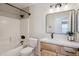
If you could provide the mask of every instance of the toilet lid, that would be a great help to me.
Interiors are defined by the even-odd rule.
[[[22,54],[28,54],[32,52],[34,48],[31,47],[27,47],[23,49],[19,52]]]

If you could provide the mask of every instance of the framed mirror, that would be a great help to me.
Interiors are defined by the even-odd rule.
[[[46,17],[46,32],[49,33],[62,34],[66,34],[68,32],[72,31],[72,19],[71,21],[73,14],[72,16],[72,11],[74,10],[71,10],[69,11],[60,12],[56,13],[48,14]]]

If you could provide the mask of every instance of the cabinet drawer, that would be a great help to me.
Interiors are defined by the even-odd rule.
[[[74,50],[73,52],[72,49],[69,51],[67,50],[63,47],[61,47],[61,54],[69,56],[75,56],[76,55],[76,51]]]
[[[56,56],[56,53],[51,51],[46,50],[42,50],[41,53],[42,56]]]
[[[76,56],[79,56],[79,51],[76,51]]]
[[[55,52],[59,52],[60,50],[60,46],[49,44],[45,43],[41,43],[41,49],[49,50]]]

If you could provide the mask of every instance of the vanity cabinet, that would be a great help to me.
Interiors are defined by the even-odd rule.
[[[41,47],[40,51],[42,56],[56,56],[59,52],[60,54],[60,46],[49,44],[45,43],[41,43],[40,45]]]
[[[41,52],[41,55],[44,56],[56,56],[56,53],[48,50],[43,49]]]
[[[78,56],[79,55],[79,51],[76,50],[78,49],[70,48],[58,45],[50,44],[42,42],[40,44],[40,49],[41,47],[40,52],[42,56]]]

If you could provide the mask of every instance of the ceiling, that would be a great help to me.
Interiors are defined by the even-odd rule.
[[[38,3],[9,3],[12,5],[17,7],[21,9],[32,6],[32,5],[36,5]],[[51,5],[55,5],[57,3],[48,3]],[[76,5],[76,4],[75,3],[75,5]],[[78,5],[79,5],[79,4],[78,3]]]
[[[36,4],[38,3],[9,3],[12,5],[22,9]],[[47,4],[53,5],[57,4],[55,3],[49,3]]]
[[[10,4],[22,9],[28,7],[35,4],[31,3],[10,3]]]

